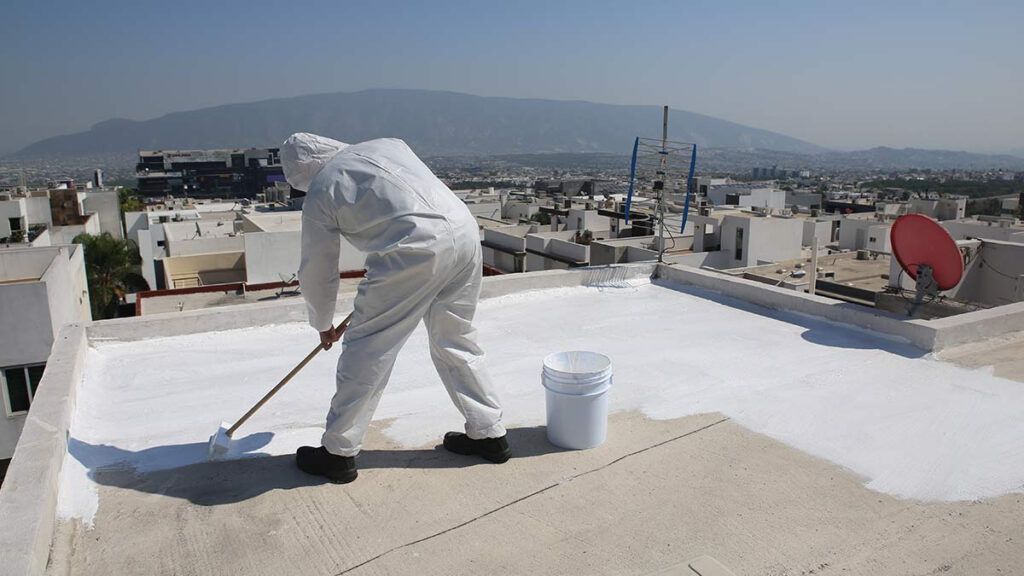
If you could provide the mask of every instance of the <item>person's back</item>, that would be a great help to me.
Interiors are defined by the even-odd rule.
[[[437,178],[403,141],[396,139],[378,139],[346,147],[330,160],[311,183],[303,209],[305,218],[323,219],[324,223],[334,224],[342,235],[360,251],[371,253],[387,252],[403,245],[430,243],[455,227],[462,227],[474,221],[466,205]]]

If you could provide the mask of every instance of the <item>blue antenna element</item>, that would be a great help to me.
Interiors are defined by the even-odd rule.
[[[691,196],[693,193],[694,183],[693,181],[696,161],[697,149],[697,145],[693,143],[687,185],[687,189],[685,199],[680,233],[685,233],[685,226],[687,222]]]
[[[631,203],[634,190],[637,156],[639,144],[639,137],[635,138],[631,162],[629,184],[625,208],[625,222],[628,224],[630,220],[631,207]]]
[[[666,223],[669,212],[682,213],[682,231],[688,220],[689,206],[694,189],[696,150],[695,144],[667,140],[667,109],[663,109],[663,126],[662,137],[657,139],[637,137],[634,142],[627,196],[624,208],[625,212],[621,217],[627,225],[635,221],[640,233],[655,235],[654,243],[657,247],[660,262],[666,249],[666,239],[674,243],[675,239]],[[641,204],[638,210],[642,220],[633,219],[633,206],[634,194]],[[684,195],[684,205],[680,206],[672,201],[680,195]]]

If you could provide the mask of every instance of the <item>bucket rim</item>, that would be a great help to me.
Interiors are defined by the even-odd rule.
[[[582,376],[603,374],[611,370],[612,366],[611,358],[605,354],[587,350],[569,350],[550,353],[544,358],[542,363],[543,371],[569,378],[576,378]],[[572,354],[589,356],[599,360],[604,365],[599,369],[582,372],[562,370],[551,365],[551,361],[558,357]]]

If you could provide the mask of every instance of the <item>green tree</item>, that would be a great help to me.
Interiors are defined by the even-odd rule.
[[[1002,203],[1000,198],[982,198],[967,202],[966,213],[967,216],[980,215],[1000,216],[1002,209]]]
[[[541,212],[537,212],[530,216],[530,221],[536,222],[542,225],[550,225],[551,221],[551,218],[549,214]]]
[[[103,319],[116,317],[118,306],[124,299],[125,294],[149,289],[148,282],[139,274],[141,261],[137,245],[132,240],[119,240],[105,232],[98,236],[83,234],[76,236],[72,242],[83,246],[93,319]]]
[[[141,199],[133,189],[125,187],[120,189],[118,193],[121,211],[123,213],[145,211],[145,205]]]

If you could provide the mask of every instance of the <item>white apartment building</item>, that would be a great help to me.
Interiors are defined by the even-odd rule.
[[[540,204],[536,202],[516,201],[509,201],[502,205],[502,218],[515,223],[526,220],[530,220],[535,214],[539,213],[540,208]]]
[[[726,185],[722,186],[713,186],[708,189],[707,197],[715,206],[734,206],[744,208],[766,208],[780,210],[786,208],[786,201],[787,193],[781,189],[758,187],[752,187],[740,185]]]
[[[77,235],[84,233],[96,235],[106,232],[119,239],[124,237],[121,221],[119,196],[115,189],[89,188],[76,191],[67,201],[72,205],[67,207],[73,214],[80,216],[77,223],[55,226],[51,204],[50,190],[33,190],[0,195],[0,239],[7,238],[16,231],[39,233],[30,243],[34,246],[44,246],[52,244],[70,244]],[[60,190],[66,194],[71,193],[65,188]]]
[[[55,225],[50,228],[50,242],[55,245],[62,244],[71,244],[77,236],[82,234],[99,235],[104,232],[101,226],[101,220],[98,215],[93,213],[83,215],[81,222],[76,224],[60,225]]]
[[[693,254],[680,257],[676,261],[689,265],[725,269],[753,266],[758,264],[800,258],[803,254],[804,248],[812,245],[815,236],[819,236],[819,246],[825,245],[820,240],[829,236],[831,232],[831,222],[792,217],[776,217],[732,209],[734,210],[713,210],[706,214],[691,214],[693,225]]]
[[[125,226],[129,238],[137,243],[142,263],[142,275],[152,289],[175,288],[174,281],[168,282],[164,259],[171,257],[184,257],[201,254],[234,252],[241,253],[243,249],[242,239],[236,237],[238,232],[237,213],[231,210],[199,212],[196,208],[179,209],[125,213]],[[193,278],[197,266],[203,265],[198,262],[189,263],[183,260],[177,262],[180,273]],[[218,270],[223,269],[223,262],[217,261]],[[182,280],[182,288],[193,280]]]
[[[0,387],[3,398],[3,412],[0,416],[0,460],[11,458],[55,338],[61,327],[68,323],[91,320],[90,305],[82,248],[76,245],[25,247],[0,249]]]
[[[600,215],[597,210],[588,210],[584,208],[549,208],[545,210],[551,218],[551,225],[529,224],[512,224],[507,226],[489,227],[483,229],[482,240],[485,264],[505,272],[522,272],[561,269],[586,265],[590,262],[590,246],[584,242],[615,237],[613,226],[615,219]]]
[[[245,260],[245,281],[252,284],[288,281],[296,278],[300,262],[301,250],[301,211],[287,211],[285,212],[249,212],[242,215],[241,235]],[[365,266],[365,254],[357,250],[342,237],[339,259],[339,272],[352,272],[362,270]]]
[[[115,238],[123,239],[125,235],[122,225],[119,194],[116,189],[107,189],[89,188],[78,191],[81,213],[85,215],[94,214],[98,221],[97,223],[100,233],[108,233]]]
[[[50,244],[50,230],[52,226],[52,220],[48,196],[41,190],[34,193],[20,194],[5,193],[0,195],[0,240],[6,244],[22,244],[26,246],[45,246]]]
[[[961,219],[965,217],[967,198],[948,198],[934,199],[912,198],[909,202],[909,212],[926,215],[940,221]]]
[[[869,218],[846,217],[839,222],[838,248],[842,250],[868,250],[881,253],[891,253],[890,234],[891,222],[881,221],[873,217]]]
[[[1024,243],[1024,222],[1011,217],[977,216],[975,217],[941,222],[942,226],[957,240],[976,238],[1020,243]]]

